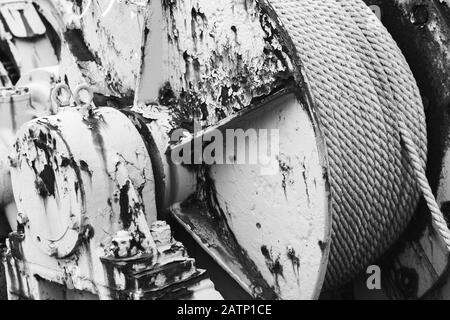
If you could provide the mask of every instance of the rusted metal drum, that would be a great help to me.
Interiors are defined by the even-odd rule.
[[[57,115],[34,120],[26,124],[19,130],[12,159],[12,180],[19,211],[20,229],[10,235],[5,260],[8,278],[8,291],[10,298],[25,297],[32,299],[62,298],[62,292],[69,292],[66,298],[105,299],[222,299],[213,284],[206,276],[205,270],[197,269],[194,260],[188,256],[184,246],[173,238],[170,226],[166,222],[157,221],[155,183],[150,156],[146,144],[131,120],[120,111],[110,108],[93,109],[90,104],[83,104],[77,93],[88,88],[82,85],[74,94],[78,107],[61,107]],[[54,283],[61,285],[63,289],[50,285]],[[67,86],[59,86],[56,91],[63,88],[68,90]]]
[[[310,115],[291,92],[283,92],[260,105],[252,111],[226,123],[205,131],[202,144],[222,132],[224,139],[229,131],[234,134],[240,130],[249,134],[247,143],[236,142],[230,151],[224,155],[224,162],[205,166],[196,173],[197,188],[193,195],[183,202],[172,207],[173,216],[213,258],[253,297],[269,299],[314,299],[319,297],[326,270],[331,230],[327,177],[324,170],[324,162],[322,146]],[[189,175],[190,168],[176,165],[171,174],[178,180]],[[250,162],[250,158],[242,162],[242,155],[257,155],[261,151],[257,162]],[[234,142],[229,139],[224,141],[228,147]],[[178,154],[181,150],[176,147],[171,152]],[[268,141],[259,135],[267,135]],[[252,131],[257,139],[252,140]]]
[[[362,1],[255,1],[214,3],[204,0],[191,0],[180,3],[151,2],[141,76],[135,101],[141,109],[166,111],[172,128],[165,132],[170,136],[178,129],[186,129],[186,137],[176,137],[168,162],[181,150],[194,156],[214,148],[216,131],[277,129],[280,133],[280,152],[274,160],[275,174],[269,175],[259,172],[264,167],[233,163],[234,156],[227,154],[226,164],[186,160],[176,169],[168,165],[166,188],[175,200],[171,211],[176,220],[251,295],[258,298],[301,299],[317,298],[324,284],[327,289],[339,287],[363,271],[393,245],[413,217],[420,195],[401,144],[399,123],[407,122],[423,164],[426,157],[426,132],[422,101],[416,84],[403,56],[379,21]],[[170,187],[174,181],[190,181],[197,179],[196,187],[186,199],[178,199],[189,192]],[[254,142],[243,151],[237,148],[236,153],[251,153]],[[225,141],[222,149],[227,149],[231,141]],[[195,130],[196,122],[200,123],[200,130]]]
[[[119,230],[130,228],[133,223],[133,217],[146,220],[150,223],[156,221],[156,211],[154,199],[154,183],[150,159],[141,138],[135,128],[121,112],[109,108],[96,110],[91,115],[83,115],[79,110],[71,109],[63,110],[56,116],[35,120],[28,123],[19,131],[13,158],[12,178],[15,196],[20,214],[24,215],[29,223],[29,230],[36,245],[47,254],[61,258],[68,256],[77,248],[79,236],[89,228],[95,229],[95,237],[100,241]],[[133,201],[142,198],[143,208],[134,206]],[[134,197],[130,197],[130,193],[134,193]]]

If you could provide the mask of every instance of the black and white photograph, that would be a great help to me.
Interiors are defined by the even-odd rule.
[[[450,0],[0,0],[0,304],[18,301],[152,301],[146,308],[157,308],[166,300],[165,314],[175,319],[252,318],[274,318],[287,303],[298,313],[300,301],[363,301],[450,300]]]

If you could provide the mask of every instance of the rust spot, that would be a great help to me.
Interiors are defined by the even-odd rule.
[[[100,130],[102,125],[106,125],[106,124],[102,116],[93,112],[87,117],[83,118],[83,121],[90,130],[92,135],[93,141],[104,162],[104,166],[107,167],[107,159],[103,136],[101,134]]]
[[[322,252],[325,252],[328,246],[328,244],[327,243],[320,240],[318,243],[319,246]]]
[[[194,123],[196,119],[206,120],[208,116],[208,108],[199,95],[193,92],[189,92],[183,91],[178,98],[176,96],[171,87],[170,83],[166,83],[160,90],[159,95],[159,103],[164,106],[168,107],[172,116],[172,124],[174,128],[180,128],[185,129],[192,133],[194,132]]]
[[[68,44],[70,50],[76,59],[81,62],[90,61],[95,62],[100,64],[99,61],[90,50],[84,40],[83,32],[79,29],[68,29],[64,34],[65,39]]]
[[[287,250],[287,256],[291,262],[292,264],[293,270],[297,277],[299,277],[300,273],[301,262],[299,257],[298,257],[294,248],[290,247],[288,247]]]
[[[37,186],[40,194],[43,197],[51,196],[55,196],[55,175],[53,170],[49,165],[45,165],[43,170],[39,175],[40,180],[37,182]]]
[[[129,202],[129,198],[128,193],[130,189],[130,183],[128,180],[127,183],[121,188],[120,193],[120,198],[119,202],[120,206],[120,218],[123,224],[124,229],[128,229],[131,225],[132,221],[132,214]]]
[[[269,270],[273,276],[274,276],[277,289],[280,290],[279,281],[279,279],[280,275],[283,279],[284,277],[284,269],[280,262],[281,258],[280,254],[275,260],[273,257],[272,250],[269,251],[269,250],[266,245],[261,247],[261,252],[265,258],[266,260],[266,264]]]
[[[282,186],[286,199],[287,197],[287,183],[290,182],[291,184],[290,178],[293,168],[284,161],[282,159],[278,159],[279,161],[279,167],[283,178],[282,181]]]
[[[81,160],[80,163],[80,169],[84,172],[88,174],[88,175],[92,177],[92,173],[93,174],[91,170],[90,170],[88,165],[85,161]]]

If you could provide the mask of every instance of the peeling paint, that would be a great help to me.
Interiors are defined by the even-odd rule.
[[[185,122],[191,123],[193,116],[201,119],[204,126],[212,125],[228,116],[246,108],[256,100],[289,85],[293,79],[293,67],[286,47],[280,33],[269,16],[256,1],[232,1],[231,5],[201,0],[179,1],[164,1],[162,7],[162,23],[161,30],[150,30],[150,33],[163,32],[163,57],[157,42],[147,42],[138,98],[138,102],[149,103],[157,102],[170,108],[174,115],[177,126],[186,126]],[[153,67],[152,61],[164,60],[163,71],[155,75],[155,71],[160,65]],[[167,92],[169,87],[172,99],[161,99]],[[160,78],[158,87],[154,86],[155,76]],[[179,114],[185,115],[181,120]],[[153,58],[158,53],[159,58]]]
[[[73,12],[80,13],[87,10],[81,21],[72,21],[68,26],[65,37],[70,49],[63,54],[62,65],[63,72],[67,77],[70,86],[74,87],[80,83],[87,83],[93,87],[96,94],[114,102],[129,104],[133,99],[139,73],[141,58],[141,46],[144,21],[144,14],[141,8],[130,2],[119,2],[113,6],[106,16],[103,17],[104,3],[98,0],[94,0],[89,8],[85,8],[90,1],[75,1]],[[129,17],[126,24],[116,22],[124,17]]]

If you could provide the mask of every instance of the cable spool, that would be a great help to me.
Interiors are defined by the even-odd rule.
[[[297,57],[303,67],[301,71],[311,94],[312,102],[323,132],[326,146],[331,196],[331,210],[333,225],[331,249],[325,287],[335,287],[343,284],[381,256],[400,236],[413,216],[420,197],[420,193],[408,151],[403,146],[399,125],[410,134],[412,145],[416,146],[416,169],[425,168],[427,149],[425,118],[420,94],[413,76],[402,54],[389,34],[376,17],[361,0],[271,0],[270,2],[293,43]]]
[[[417,207],[421,193],[425,194],[440,234],[450,245],[449,231],[431,193],[425,174],[427,147],[427,136],[423,106],[418,87],[409,67],[397,45],[378,19],[361,0],[265,0],[238,2],[232,0],[213,4],[205,0],[190,0],[167,7],[153,2],[152,27],[146,45],[145,62],[136,101],[145,104],[156,101],[172,115],[176,127],[184,124],[184,114],[193,111],[203,115],[202,126],[206,127],[203,137],[213,130],[274,128],[280,131],[279,169],[272,177],[263,177],[249,163],[239,166],[238,160],[230,165],[208,164],[202,172],[196,172],[197,186],[195,197],[172,207],[172,213],[179,222],[208,253],[252,295],[259,298],[299,299],[318,298],[325,277],[325,288],[337,287],[349,281],[387,251],[405,230]],[[222,243],[228,250],[227,255],[213,250],[219,238],[234,239],[233,243]],[[204,234],[215,226],[208,221],[221,221],[224,226],[214,234]],[[186,15],[201,12],[201,19],[194,15],[191,28],[185,28]],[[186,105],[185,93],[194,98]],[[291,98],[282,90],[292,90],[294,94]],[[310,181],[311,172],[320,173]],[[264,279],[265,283],[258,285],[258,279]],[[201,39],[200,34],[213,35]],[[232,253],[243,251],[241,256]]]

